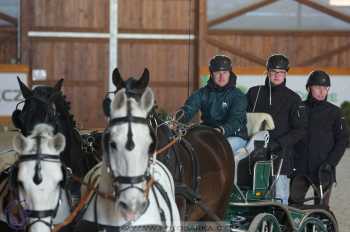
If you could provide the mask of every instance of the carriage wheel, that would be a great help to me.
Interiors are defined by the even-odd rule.
[[[331,232],[338,232],[338,225],[336,219],[332,213],[329,215],[328,215],[321,213],[314,213],[309,215],[301,226],[302,226],[307,222],[308,218],[311,218],[315,221],[321,222],[323,226],[323,227],[327,228],[323,231]],[[315,230],[317,231],[321,231],[323,230]],[[308,231],[310,230],[305,230]],[[308,219],[310,220],[312,219]],[[302,229],[301,231],[303,231]]]
[[[249,226],[248,232],[281,232],[280,227],[280,225],[277,219],[274,215],[266,213],[261,213],[254,217],[254,218]]]
[[[187,221],[189,217],[189,212],[188,203],[186,198],[181,196],[177,196],[176,199],[176,203],[179,209],[180,217],[181,217],[181,221]]]
[[[298,232],[328,232],[328,231],[325,224],[320,219],[312,217],[309,217],[305,219],[305,220],[302,224]]]

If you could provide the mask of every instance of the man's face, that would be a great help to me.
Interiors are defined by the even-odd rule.
[[[286,77],[287,73],[287,71],[283,69],[270,69],[268,72],[268,76],[272,84],[276,86],[282,84],[284,81]]]
[[[314,86],[310,86],[310,90],[312,95],[316,100],[321,101],[325,100],[325,98],[326,98],[328,94],[329,88],[330,87],[326,86],[312,85]]]
[[[230,72],[228,71],[215,71],[217,72],[213,72],[213,75],[215,84],[221,87],[222,87],[226,86],[229,82],[230,76]]]

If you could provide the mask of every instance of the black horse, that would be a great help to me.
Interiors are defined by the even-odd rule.
[[[54,87],[48,86],[38,86],[31,90],[18,78],[19,85],[24,99],[16,108],[12,115],[12,119],[14,124],[21,132],[25,136],[31,133],[35,125],[39,123],[46,123],[52,125],[55,129],[55,133],[60,132],[66,137],[66,145],[65,149],[61,154],[61,161],[67,166],[72,169],[73,174],[79,177],[83,177],[99,160],[101,150],[97,150],[94,152],[86,152],[83,148],[83,141],[76,127],[76,123],[73,116],[70,112],[70,104],[66,99],[61,90],[63,79],[59,80]],[[20,111],[19,106],[22,102],[23,106]],[[100,144],[97,141],[96,144]]]
[[[230,193],[233,185],[234,173],[234,161],[231,147],[223,135],[211,128],[199,124],[191,128],[187,126],[180,128],[185,134],[169,149],[162,152],[158,155],[158,159],[166,165],[173,174],[176,186],[176,191],[177,201],[182,219],[191,221],[202,220],[222,220],[225,208],[228,203]],[[147,86],[149,81],[149,71],[145,69],[140,79],[130,78],[124,82],[117,68],[113,73],[113,82],[118,90],[125,88],[129,97],[139,98]],[[149,116],[149,123],[156,123],[152,127],[156,130],[157,140],[157,149],[161,149],[172,141],[172,137],[176,137],[176,132],[170,130],[168,126],[164,124],[157,113],[156,108]],[[104,105],[104,110],[108,117],[109,109],[109,100],[105,100]]]

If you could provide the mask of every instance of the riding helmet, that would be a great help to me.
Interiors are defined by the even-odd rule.
[[[282,69],[288,71],[289,69],[289,61],[287,57],[285,55],[281,54],[272,54],[268,59],[267,64],[266,62],[266,67],[268,70],[273,69]]]
[[[320,70],[316,70],[312,72],[311,72],[309,76],[307,81],[306,88],[307,88],[314,85],[325,86],[329,87],[331,85],[330,81],[330,77],[329,76],[326,72]]]
[[[215,55],[210,61],[209,65],[209,69],[211,72],[222,71],[231,71],[232,69],[232,63],[229,57],[228,57],[224,55]]]

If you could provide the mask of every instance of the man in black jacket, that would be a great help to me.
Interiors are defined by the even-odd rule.
[[[341,159],[345,151],[348,142],[349,136],[343,116],[342,116],[340,108],[328,102],[327,97],[330,86],[330,78],[328,74],[323,71],[315,70],[309,76],[306,86],[309,93],[305,102],[307,115],[309,119],[307,131],[307,136],[302,139],[296,146],[295,166],[296,170],[296,175],[303,175],[309,178],[295,178],[292,185],[290,203],[296,203],[304,199],[310,185],[310,181],[318,186],[323,186],[324,189],[318,189],[314,193],[316,200],[316,204],[320,203],[320,197],[321,191],[325,193],[322,204],[329,207],[329,202],[332,185],[335,181],[335,168]]]
[[[269,153],[277,156],[274,163],[274,167],[278,167],[282,159],[282,164],[281,175],[277,180],[275,188],[275,197],[282,200],[283,204],[288,204],[289,190],[289,180],[288,176],[292,170],[292,157],[294,153],[294,149],[293,147],[301,138],[305,136],[307,120],[304,114],[305,107],[302,103],[301,98],[294,92],[285,86],[287,73],[289,69],[289,62],[286,56],[279,54],[270,55],[266,65],[267,71],[267,75],[264,86],[255,86],[249,89],[247,93],[248,105],[248,112],[262,112],[269,113],[273,118],[275,125],[275,129],[270,132],[270,141],[268,147]]]

